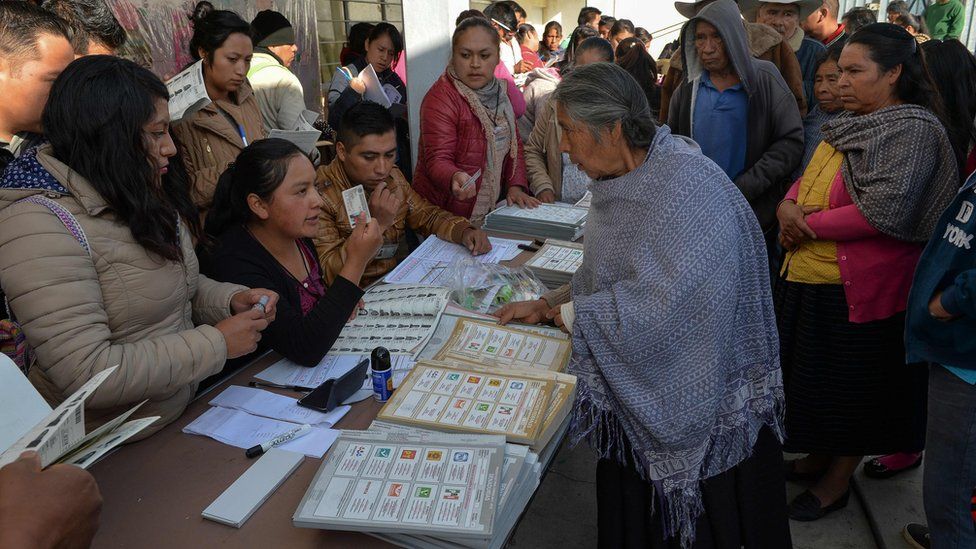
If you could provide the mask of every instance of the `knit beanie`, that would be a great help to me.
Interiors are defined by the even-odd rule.
[[[285,16],[278,12],[271,10],[264,10],[259,12],[251,23],[254,34],[256,46],[265,48],[275,46],[295,44],[296,42],[294,29]]]

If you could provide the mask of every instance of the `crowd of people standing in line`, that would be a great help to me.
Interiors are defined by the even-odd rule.
[[[480,224],[500,200],[525,209],[592,196],[582,265],[572,284],[499,311],[500,322],[552,323],[571,335],[575,348],[569,371],[580,378],[571,435],[597,449],[598,538],[600,547],[790,547],[789,520],[815,521],[849,504],[851,477],[866,455],[865,473],[882,479],[920,465],[925,451],[924,501],[929,528],[910,524],[904,534],[920,547],[952,548],[976,546],[969,501],[976,483],[976,371],[971,333],[976,317],[976,258],[971,256],[976,162],[976,59],[958,40],[963,18],[958,0],[937,1],[917,16],[901,1],[889,3],[886,24],[856,8],[839,19],[837,0],[704,0],[675,3],[687,20],[670,54],[654,60],[647,30],[585,6],[572,32],[551,21],[539,33],[516,2],[498,2],[458,15],[446,69],[421,100],[417,162],[411,165],[402,35],[391,23],[354,24],[328,91],[328,121],[336,132],[335,158],[327,163],[268,133],[303,125],[304,92],[289,67],[297,54],[294,28],[279,12],[262,11],[251,21],[202,1],[194,8],[190,55],[201,62],[210,103],[178,121],[169,120],[167,87],[150,71],[115,55],[126,35],[102,1],[0,3],[0,282],[15,325],[29,345],[16,354],[30,381],[55,404],[97,372],[119,363],[121,371],[94,392],[86,418],[92,426],[147,398],[140,413],[162,416],[141,438],[177,419],[198,390],[269,348],[307,367],[319,363],[357,309],[365,287],[392,270],[419,237],[436,236],[483,255],[492,247]],[[90,475],[57,465],[42,472],[34,456],[0,469],[0,543],[92,540],[99,495]],[[350,219],[341,193],[361,184],[372,216]],[[366,70],[373,71],[391,106],[364,100]],[[787,504],[786,481],[810,486]],[[48,489],[74,494],[52,506]],[[784,463],[782,450],[805,455]]]

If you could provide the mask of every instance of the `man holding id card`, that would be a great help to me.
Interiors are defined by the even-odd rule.
[[[394,120],[388,111],[376,103],[363,102],[351,108],[344,114],[337,140],[337,158],[327,166],[318,169],[317,184],[324,200],[315,246],[327,282],[331,283],[344,264],[346,242],[355,225],[357,214],[364,213],[367,220],[376,220],[384,230],[384,243],[377,255],[366,267],[360,284],[366,286],[388,273],[406,253],[406,247],[400,245],[408,227],[423,236],[435,235],[441,239],[463,245],[475,255],[487,253],[492,248],[486,233],[472,226],[466,219],[452,214],[432,204],[415,192],[400,170],[395,166],[397,150]]]

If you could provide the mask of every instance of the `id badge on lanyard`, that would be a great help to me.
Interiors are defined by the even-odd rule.
[[[378,251],[374,259],[381,260],[390,259],[394,257],[399,246],[399,242],[395,242],[389,243],[385,242]]]

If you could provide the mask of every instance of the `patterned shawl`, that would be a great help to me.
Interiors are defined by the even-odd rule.
[[[750,206],[724,173],[687,140],[672,136],[667,126],[660,126],[644,163],[623,177],[591,183],[592,199],[586,230],[584,261],[571,282],[574,307],[573,354],[568,371],[578,376],[578,391],[572,426],[574,441],[586,438],[601,456],[636,465],[644,479],[654,484],[663,512],[665,531],[687,546],[693,541],[696,519],[703,511],[700,482],[732,468],[750,456],[761,427],[768,426],[782,439],[783,389],[767,259],[762,233]]]
[[[487,157],[474,207],[470,218],[473,223],[479,226],[485,215],[493,209],[500,195],[502,172],[505,158],[497,158],[495,153],[494,124],[476,90],[472,90],[460,80],[453,68],[449,66],[447,72],[456,89],[465,99],[480,122],[486,139]],[[509,154],[512,159],[511,167],[514,174],[518,154],[518,142],[514,112],[507,95],[507,85],[501,84],[496,78],[494,85],[497,90],[497,100],[508,124],[510,133]]]
[[[958,168],[952,147],[942,124],[931,112],[917,105],[907,104],[883,108],[866,115],[841,117],[828,122],[822,128],[824,141],[846,155],[842,173],[848,191],[853,201],[869,223],[881,232],[898,239],[911,242],[926,242],[930,237],[941,214],[953,198],[959,186]]]

